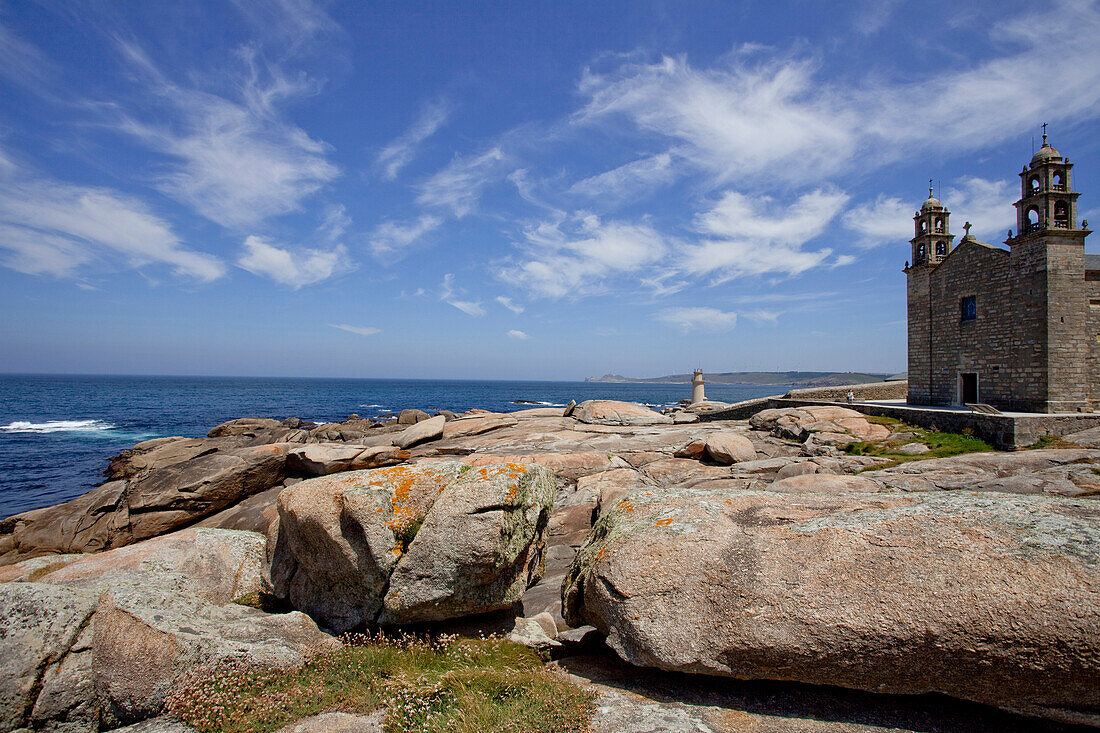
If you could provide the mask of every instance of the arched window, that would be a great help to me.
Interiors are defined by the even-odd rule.
[[[1069,210],[1067,202],[1064,200],[1057,200],[1054,205],[1054,226],[1060,228],[1068,228],[1069,224]]]
[[[946,242],[942,241],[937,241],[935,249],[936,255],[939,257],[945,256],[947,247]]]
[[[1040,220],[1038,208],[1032,207],[1027,210],[1027,220],[1025,223],[1026,231],[1032,231],[1038,229]]]
[[[1040,180],[1038,176],[1033,176],[1029,181],[1028,186],[1031,194],[1037,193],[1040,189]]]
[[[923,244],[918,245],[917,252],[915,257],[916,263],[921,263],[925,261],[926,257],[925,245]]]
[[[944,219],[941,217],[937,217],[935,221],[935,228],[937,232],[944,232]]]
[[[1062,191],[1066,190],[1065,185],[1065,179],[1064,172],[1059,170],[1054,172],[1053,177],[1053,189],[1057,191]]]
[[[920,222],[920,232],[922,233],[926,233],[928,228],[928,223],[925,219]]]

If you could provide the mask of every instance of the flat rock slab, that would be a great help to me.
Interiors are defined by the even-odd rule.
[[[702,677],[633,667],[609,654],[590,654],[567,657],[552,663],[567,673],[571,680],[599,694],[592,724],[594,733],[819,733],[929,733],[933,731],[957,733],[1069,733],[1061,724],[1014,715],[988,707],[942,697],[886,695],[784,682],[748,681]]]
[[[577,556],[563,590],[563,616],[572,625],[592,624],[608,635],[608,644],[624,659],[639,666],[748,679],[781,679],[875,691],[914,694],[933,692],[1072,722],[1100,723],[1100,553],[1100,502],[987,493],[784,494],[669,489],[653,494],[633,492],[602,516]]]
[[[635,425],[650,425],[673,424],[672,417],[655,412],[641,405],[633,403],[608,400],[589,400],[582,403],[575,408],[572,416],[581,422],[597,424],[630,426]]]

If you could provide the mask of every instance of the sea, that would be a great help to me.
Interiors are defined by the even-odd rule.
[[[689,384],[424,380],[129,376],[0,375],[0,518],[69,500],[102,483],[109,458],[141,441],[166,436],[200,437],[218,424],[238,417],[296,417],[318,423],[343,420],[353,413],[365,418],[391,416],[406,408],[462,412],[474,407],[502,413],[540,406],[563,406],[571,400],[610,399],[642,403],[658,410],[691,395]],[[784,385],[707,385],[708,399],[730,402],[783,393],[790,388]]]

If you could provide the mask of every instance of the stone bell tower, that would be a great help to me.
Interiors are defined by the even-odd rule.
[[[1017,212],[1017,235],[1007,238],[1016,275],[1018,299],[1022,306],[1019,321],[1037,368],[1033,379],[1020,391],[1032,410],[1044,412],[1074,411],[1088,408],[1089,376],[1088,369],[1091,346],[1087,334],[1088,294],[1085,285],[1085,239],[1090,232],[1077,222],[1077,200],[1080,194],[1072,190],[1072,164],[1048,143],[1044,125],[1043,144],[1020,173],[1021,197],[1015,204]]]
[[[908,343],[908,402],[912,404],[929,404],[932,399],[931,372],[932,307],[930,291],[930,278],[932,272],[952,250],[954,235],[950,233],[950,213],[934,195],[930,180],[929,195],[913,218],[915,235],[910,241],[912,259],[905,269],[907,277]]]

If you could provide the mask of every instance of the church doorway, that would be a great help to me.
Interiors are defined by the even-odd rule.
[[[975,373],[962,373],[960,376],[960,402],[964,404],[974,404],[978,402],[978,375]]]

